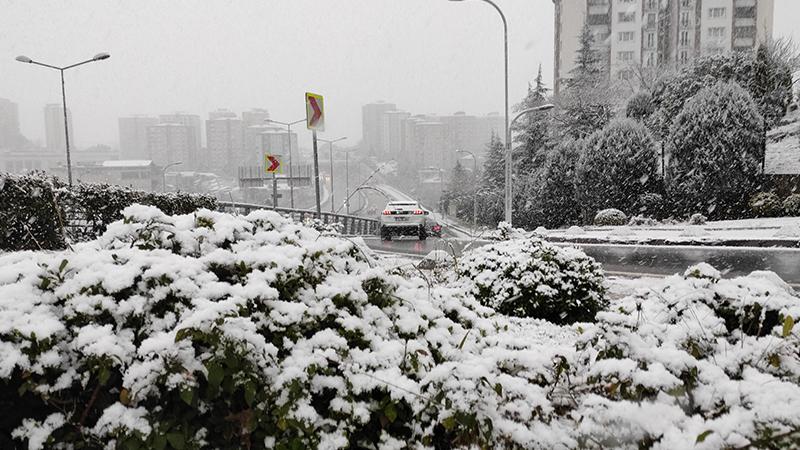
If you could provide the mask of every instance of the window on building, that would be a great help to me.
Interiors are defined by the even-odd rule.
[[[714,38],[721,38],[725,36],[725,27],[710,27],[708,30],[709,37]]]
[[[654,9],[658,7],[658,1],[656,0],[648,0],[647,3],[647,8],[650,9]]]
[[[647,54],[646,62],[646,66],[649,67],[653,67],[655,64],[655,58],[654,53],[651,52]]]
[[[689,27],[690,24],[689,19],[689,13],[687,12],[682,12],[680,18],[680,25],[683,27]]]
[[[620,12],[618,15],[618,21],[621,22],[631,22],[635,21],[635,13],[631,12]]]
[[[688,60],[688,53],[686,50],[682,50],[679,54],[679,59],[681,63],[686,63]]]
[[[710,8],[709,11],[709,17],[712,18],[722,18],[726,17],[726,8],[722,7],[716,7],[714,8]]]
[[[625,62],[628,62],[633,61],[635,52],[633,51],[622,51],[618,52],[618,60]]]
[[[646,45],[649,49],[655,46],[655,33],[649,32],[651,33],[647,33]]]
[[[623,32],[619,32],[618,35],[618,40],[623,42],[627,42],[632,41],[635,39],[635,32],[631,31],[627,31]]]
[[[648,13],[647,16],[647,26],[649,26],[651,27],[656,25],[656,17],[657,17],[655,13]]]
[[[684,31],[686,30],[680,32],[679,41],[679,45],[684,46],[688,46],[689,44],[689,35],[688,31]]]
[[[691,0],[681,0],[681,5],[682,7],[687,8],[691,7]]]

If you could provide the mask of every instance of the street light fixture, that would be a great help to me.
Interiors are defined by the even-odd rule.
[[[167,192],[166,175],[167,169],[174,166],[181,165],[183,161],[178,161],[180,162],[176,162],[165,165],[162,171],[163,188],[163,192]]]
[[[329,144],[330,164],[331,182],[331,200],[330,198],[331,206],[331,213],[335,213],[334,206],[334,177],[333,170],[334,172],[333,155],[333,143],[341,141],[347,139],[347,137],[343,137],[332,140],[318,139],[318,140]]]
[[[505,122],[505,210],[505,221],[510,225],[512,222],[512,188],[511,183],[512,173],[511,136],[509,121],[509,84],[508,51],[508,29],[506,17],[498,5],[491,0],[480,0],[490,5],[498,12],[502,20],[504,41],[504,63],[505,85],[505,112],[504,116]],[[449,0],[453,2],[462,2],[465,0]]]
[[[67,167],[68,183],[71,188],[72,184],[72,173],[68,124],[65,90],[64,71],[68,69],[92,62],[101,61],[110,58],[110,54],[106,53],[98,53],[91,59],[63,67],[55,66],[36,61],[26,56],[22,55],[15,58],[17,61],[28,64],[33,64],[60,71],[61,80],[62,102],[65,132],[65,140]]]
[[[291,130],[291,126],[306,121],[306,119],[303,119],[292,122],[282,122],[270,119],[265,119],[266,122],[287,126],[288,149],[289,155],[289,178],[288,182],[290,190],[290,206],[293,210],[295,204],[294,201],[294,187],[293,172],[292,153]]]

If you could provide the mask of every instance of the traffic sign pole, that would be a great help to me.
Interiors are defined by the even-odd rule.
[[[314,175],[315,181],[316,209],[317,217],[321,219],[321,208],[320,185],[320,177],[318,157],[318,145],[317,134],[316,130],[312,130],[313,150]]]
[[[273,172],[272,175],[272,185],[273,207],[278,207],[278,201],[277,184],[277,180],[275,172]]]

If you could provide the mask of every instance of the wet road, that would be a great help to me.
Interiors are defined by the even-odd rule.
[[[729,277],[744,275],[756,270],[769,270],[776,273],[787,282],[800,287],[800,249],[779,248],[731,247],[666,246],[596,244],[555,244],[559,245],[575,245],[602,264],[608,273],[635,275],[669,275],[683,272],[688,266],[701,262],[707,262]],[[458,255],[468,246],[472,247],[486,245],[487,241],[472,241],[461,239],[430,239],[423,241],[412,239],[385,241],[372,237],[364,239],[368,246],[375,251],[423,256],[434,250],[444,250]]]

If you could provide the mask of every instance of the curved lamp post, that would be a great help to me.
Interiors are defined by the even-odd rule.
[[[341,141],[347,139],[347,137],[343,137],[331,140],[323,139],[319,138],[318,140],[329,144],[330,163],[331,183],[331,200],[330,198],[331,206],[331,213],[335,213],[334,196],[334,177],[333,170],[334,172],[333,153],[333,143]]]
[[[68,183],[71,188],[72,184],[72,174],[70,150],[69,135],[67,113],[65,90],[64,71],[87,63],[105,60],[111,57],[109,53],[99,53],[92,58],[84,61],[63,67],[60,67],[36,61],[26,56],[17,56],[16,60],[23,63],[33,64],[60,71],[61,79],[62,103],[64,119],[65,135],[65,140],[67,167]]]

